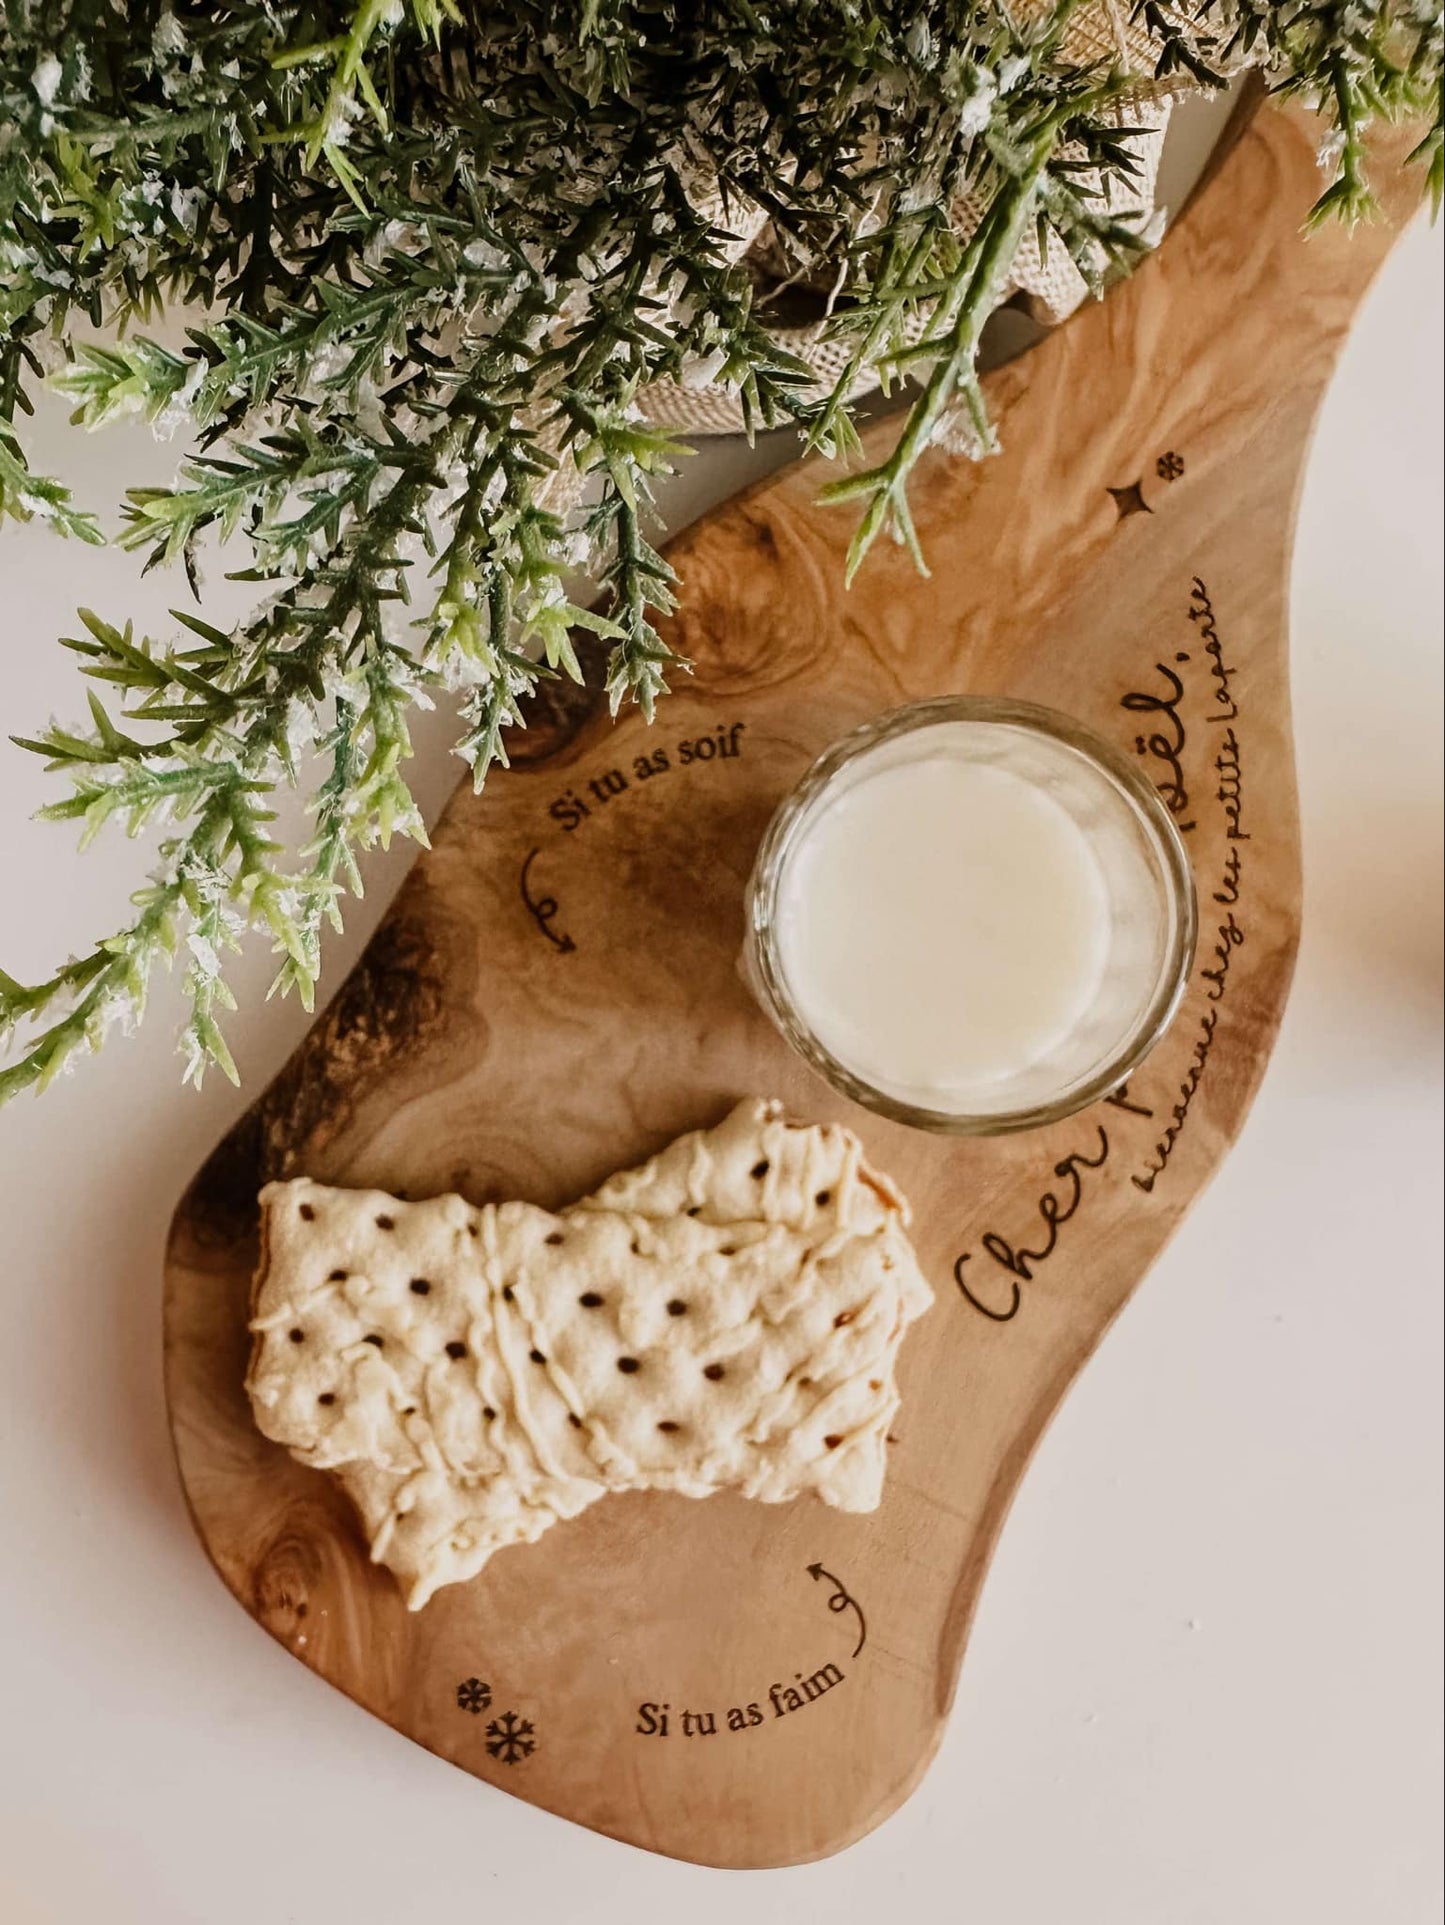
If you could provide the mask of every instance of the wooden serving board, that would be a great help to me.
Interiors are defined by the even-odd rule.
[[[648,728],[632,713],[613,726],[593,697],[553,701],[478,799],[463,785],[361,961],[290,1064],[203,1168],[176,1211],[165,1276],[166,1384],[179,1466],[201,1541],[243,1608],[302,1662],[405,1734],[492,1784],[605,1833],[683,1858],[727,1866],[779,1865],[833,1853],[881,1821],[915,1785],[940,1739],[984,1572],[1022,1470],[1061,1397],[1237,1134],[1277,1033],[1300,925],[1300,863],[1286,668],[1286,593],[1295,502],[1312,421],[1353,309],[1419,189],[1382,165],[1390,220],[1356,233],[1298,231],[1319,186],[1312,124],[1271,109],[1253,119],[1157,256],[1134,279],[989,382],[1005,452],[979,467],[937,452],[922,463],[911,494],[932,577],[885,544],[843,591],[851,513],[817,506],[818,466],[799,465],[714,513],[671,547],[684,589],[670,638],[696,665]],[[938,1302],[906,1340],[886,1495],[877,1514],[640,1494],[609,1498],[409,1615],[336,1488],[253,1430],[243,1389],[258,1186],[275,1175],[558,1206],[748,1095],[776,1095],[801,1119],[843,1118],[913,1201],[917,1245]],[[1170,801],[1196,869],[1202,938],[1178,1021],[1125,1092],[1061,1125],[1019,1137],[964,1141],[913,1133],[851,1106],[789,1054],[738,976],[744,882],[770,812],[818,751],[851,725],[909,699],[955,691],[1009,693],[1065,708],[1141,758]],[[885,421],[869,434],[873,459],[897,429]]]

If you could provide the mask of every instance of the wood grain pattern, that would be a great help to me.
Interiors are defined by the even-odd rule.
[[[1005,452],[980,468],[936,453],[919,470],[912,499],[933,575],[922,582],[901,553],[877,549],[849,595],[841,585],[850,514],[817,507],[818,470],[796,467],[716,512],[672,547],[685,588],[671,638],[697,665],[649,731],[632,715],[613,728],[590,700],[558,699],[481,799],[460,790],[369,949],[292,1062],[208,1162],[177,1210],[165,1275],[166,1382],[179,1465],[197,1529],[219,1572],[246,1610],[303,1662],[408,1736],[484,1779],[596,1829],[678,1857],[738,1867],[795,1862],[835,1851],[880,1821],[916,1783],[941,1735],[985,1567],[1024,1465],[1064,1392],[1238,1132],[1279,1025],[1299,928],[1300,869],[1286,669],[1286,586],[1296,494],[1312,421],[1351,313],[1391,239],[1391,225],[1301,240],[1298,222],[1318,189],[1311,125],[1270,109],[1256,119],[1162,250],[1133,280],[989,383]],[[639,1494],[609,1499],[409,1616],[335,1488],[254,1431],[242,1389],[259,1183],[302,1170],[324,1181],[558,1205],[751,1093],[779,1095],[800,1118],[844,1117],[914,1202],[918,1251],[939,1298],[902,1353],[903,1404],[883,1508],[873,1516]],[[818,750],[847,727],[904,700],[949,691],[1005,692],[1069,709],[1132,751],[1171,789],[1201,894],[1201,949],[1182,1014],[1124,1096],[1047,1131],[989,1142],[921,1136],[849,1106],[793,1058],[749,999],[737,974],[744,880],[770,811]],[[532,1726],[527,1755],[508,1756],[506,1713]],[[1386,189],[1396,222],[1414,205],[1415,182]]]

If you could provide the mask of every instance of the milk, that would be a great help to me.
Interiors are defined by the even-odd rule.
[[[869,1079],[939,1098],[1011,1077],[1053,1049],[1076,1027],[1098,993],[1108,950],[1110,907],[1100,864],[1075,820],[1046,791],[1004,768],[933,755],[863,778],[822,814],[798,848],[780,919],[780,955],[800,1008],[823,1045]]]
[[[1169,859],[1183,860],[1172,832],[1132,795],[1080,745],[1020,724],[944,716],[867,744],[841,762],[792,815],[769,860],[763,917],[783,1022],[856,1081],[898,1103],[941,1117],[1001,1118],[1058,1104],[1108,1070],[1159,1006],[1163,977],[1179,967],[1180,907],[1170,896]]]

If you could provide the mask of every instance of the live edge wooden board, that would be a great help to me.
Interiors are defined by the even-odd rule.
[[[176,1211],[165,1276],[166,1383],[178,1462],[196,1527],[218,1571],[246,1611],[303,1663],[410,1738],[504,1790],[636,1845],[718,1866],[775,1866],[836,1852],[895,1809],[923,1773],[944,1726],[984,1572],[1020,1475],[1059,1400],[1237,1134],[1279,1026],[1300,924],[1300,862],[1287,681],[1285,606],[1295,502],[1312,422],[1352,312],[1419,188],[1381,164],[1388,220],[1355,233],[1298,231],[1319,184],[1312,123],[1269,108],[1255,116],[1159,252],[1134,278],[989,383],[1004,453],[981,466],[932,453],[911,488],[931,578],[884,543],[844,593],[850,513],[817,505],[818,467],[799,465],[717,511],[671,546],[684,589],[669,637],[695,665],[649,729],[633,714],[614,726],[590,697],[543,711],[480,799],[462,787],[359,964],[285,1070],[203,1168]],[[885,1499],[875,1515],[645,1493],[609,1498],[409,1615],[336,1488],[254,1431],[243,1389],[259,1185],[274,1176],[557,1206],[751,1094],[778,1095],[799,1119],[843,1118],[914,1203],[916,1244],[938,1302],[906,1340]],[[821,748],[857,722],[910,699],[957,691],[1003,692],[1061,706],[1139,757],[1168,797],[1194,862],[1202,916],[1198,959],[1178,1021],[1124,1092],[1058,1127],[1010,1138],[962,1142],[911,1132],[850,1106],[793,1057],[750,1000],[738,973],[744,881],[773,806]]]

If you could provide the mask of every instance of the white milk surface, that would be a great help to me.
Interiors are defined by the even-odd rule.
[[[1098,995],[1111,948],[1110,891],[1089,836],[1047,789],[1008,768],[942,752],[869,771],[821,808],[799,836],[778,908],[779,953],[797,1009],[824,1047],[857,1074],[922,1106],[943,1108],[1008,1083],[1055,1050],[1081,1025]]]

